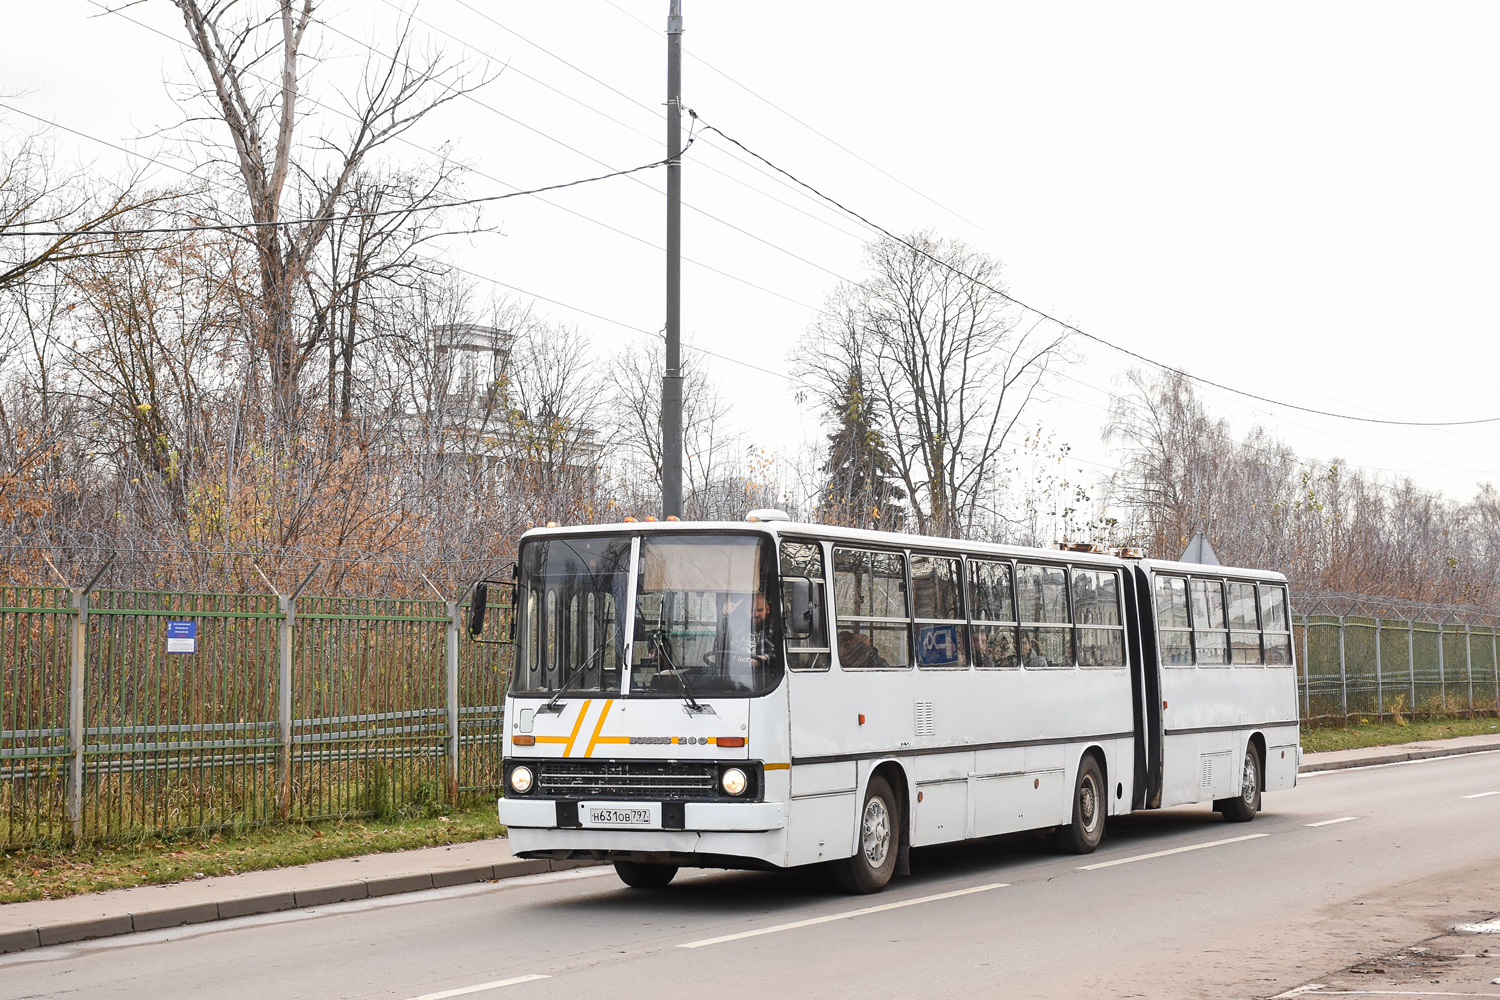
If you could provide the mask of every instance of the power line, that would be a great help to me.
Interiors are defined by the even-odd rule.
[[[689,115],[700,122],[704,128],[714,132],[851,216],[878,230],[888,238],[961,277],[990,291],[1019,307],[1053,323],[1067,331],[1114,350],[1168,373],[1180,376],[1194,382],[1267,404],[1338,419],[1389,426],[1428,427],[1446,427],[1469,426],[1500,422],[1500,416],[1460,421],[1406,421],[1372,418],[1321,410],[1273,399],[1210,380],[1151,358],[1086,331],[1043,310],[1028,304],[922,249],[829,196],[702,119],[693,109],[688,109]]]
[[[806,309],[816,311],[816,307],[732,273],[684,255],[682,260],[705,270]],[[537,197],[545,204],[663,253],[665,248],[649,240],[578,211],[545,199]],[[119,9],[108,8],[97,0],[87,1],[105,13],[114,14],[148,31],[167,39],[182,48],[194,51],[188,43],[128,16]],[[304,96],[304,100],[315,106],[353,121],[357,120],[353,114],[330,106],[309,96]],[[396,139],[404,144],[430,156],[442,158],[438,152],[423,146],[399,134]],[[514,189],[518,187],[484,171],[470,167],[465,168],[480,176]],[[264,77],[251,73],[257,79],[270,84]]]
[[[490,61],[504,63],[505,72],[518,75],[570,102],[605,119],[655,144],[660,142],[660,136],[654,136],[518,67],[511,61],[506,61],[415,14],[404,11],[392,0],[381,0],[389,7]],[[844,228],[828,218],[814,214],[705,161],[697,160],[699,166],[754,193],[773,201],[843,235],[861,242],[866,242],[862,235]],[[777,175],[771,173],[759,164],[744,158],[729,149],[711,141],[704,143],[723,152],[737,162],[750,167],[760,174],[820,206],[823,204]],[[466,94],[480,105],[512,121],[549,139],[553,137]],[[572,68],[574,67],[546,48],[529,43]],[[369,45],[355,40],[373,51]],[[326,26],[327,21],[319,21]]]
[[[394,209],[347,213],[334,216],[310,217],[276,221],[112,229],[85,228],[80,230],[42,231],[27,228],[28,222],[15,223],[19,230],[0,230],[0,237],[31,236],[111,235],[175,234],[208,231],[235,231],[247,229],[262,229],[403,215],[498,201],[564,189],[633,174],[665,165],[667,160],[660,160],[634,167],[600,175],[497,195],[491,195],[425,205],[415,205]],[[0,104],[0,108],[10,109],[8,105]]]
[[[982,226],[932,198],[923,192],[846,146],[822,132],[807,122],[781,107],[700,57],[687,53],[697,62],[825,141],[957,219],[984,232],[988,232]],[[605,0],[611,7],[655,34],[662,34],[611,0]]]

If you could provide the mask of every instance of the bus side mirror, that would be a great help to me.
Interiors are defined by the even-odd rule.
[[[784,581],[784,592],[788,608],[788,619],[786,625],[789,635],[802,638],[821,632],[822,626],[822,610],[813,587],[813,581],[806,578],[790,578]]]
[[[487,583],[479,582],[475,586],[470,607],[468,630],[471,637],[479,637],[483,631],[487,605]]]

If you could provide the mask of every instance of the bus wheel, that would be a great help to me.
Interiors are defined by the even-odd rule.
[[[1233,798],[1222,800],[1218,803],[1220,812],[1225,820],[1231,822],[1247,822],[1253,820],[1261,806],[1261,764],[1259,751],[1255,744],[1251,742],[1246,749],[1240,794]]]
[[[1080,854],[1092,853],[1102,840],[1106,807],[1102,774],[1096,758],[1090,753],[1082,758],[1075,785],[1071,824],[1057,828],[1054,836],[1058,847],[1067,853]]]
[[[643,863],[622,860],[614,862],[617,875],[626,885],[633,888],[646,889],[663,888],[671,882],[679,870],[678,866]]]
[[[889,785],[884,778],[875,775],[869,782],[860,821],[859,838],[854,856],[834,863],[832,873],[836,885],[845,892],[864,894],[877,892],[885,887],[893,875],[897,860],[901,822],[896,800]]]

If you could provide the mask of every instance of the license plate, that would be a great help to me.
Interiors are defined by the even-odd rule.
[[[609,826],[641,826],[648,827],[653,825],[652,809],[647,808],[590,807],[586,809],[589,825]]]

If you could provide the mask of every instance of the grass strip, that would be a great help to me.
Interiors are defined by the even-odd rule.
[[[179,882],[346,857],[468,842],[495,837],[502,832],[492,804],[422,818],[358,819],[303,825],[269,826],[236,832],[198,833],[153,837],[129,842],[88,844],[75,847],[24,848],[0,853],[0,903],[61,898],[83,893],[145,885]]]
[[[1469,719],[1429,719],[1413,720],[1400,724],[1394,722],[1362,719],[1345,726],[1327,725],[1314,726],[1302,725],[1301,743],[1304,753],[1383,746],[1467,736],[1500,734],[1500,720],[1492,716]]]

